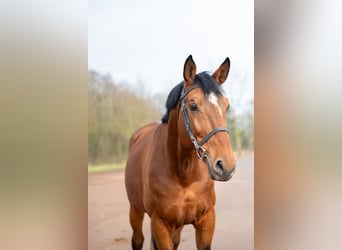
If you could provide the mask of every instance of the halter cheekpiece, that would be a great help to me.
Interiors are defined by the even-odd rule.
[[[197,157],[201,160],[205,158],[209,158],[207,151],[203,146],[209,139],[217,133],[220,132],[225,132],[229,133],[228,129],[224,127],[218,127],[212,130],[210,133],[203,137],[203,139],[199,142],[198,143],[192,131],[190,124],[189,116],[188,116],[185,104],[184,99],[187,94],[194,89],[199,87],[199,86],[195,84],[185,91],[185,89],[183,88],[180,99],[181,105],[181,109],[183,118],[185,125],[186,130],[195,148]]]

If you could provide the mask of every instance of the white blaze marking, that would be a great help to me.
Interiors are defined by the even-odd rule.
[[[218,103],[218,99],[216,95],[212,92],[211,92],[208,97],[209,102],[213,104],[218,108],[220,115],[222,115],[222,112]]]

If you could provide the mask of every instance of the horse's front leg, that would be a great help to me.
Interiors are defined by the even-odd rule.
[[[212,207],[204,217],[200,219],[199,223],[195,224],[196,232],[196,241],[197,249],[200,250],[210,250],[211,248],[211,244],[215,227],[215,214],[214,207]]]
[[[154,240],[154,244],[152,241],[152,243],[157,250],[173,250],[173,243],[171,235],[172,235],[170,228],[167,226],[166,222],[161,219],[158,215],[154,214],[153,214],[151,218],[151,222],[152,236]]]
[[[181,239],[181,232],[183,228],[183,226],[179,226],[181,227],[177,228],[173,234],[173,238],[172,239],[173,243],[174,247],[173,245],[173,250],[177,250]]]

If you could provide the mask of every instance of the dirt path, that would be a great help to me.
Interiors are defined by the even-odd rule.
[[[131,249],[130,244],[131,230],[128,219],[129,204],[126,195],[124,180],[124,170],[112,171],[95,174],[89,174],[88,181],[88,250],[110,250],[115,249],[124,250]],[[212,249],[246,250],[253,249],[254,205],[254,169],[253,156],[238,158],[237,170],[235,175],[229,182],[223,183],[216,182],[215,186],[217,198],[216,209],[216,227],[212,245]],[[179,249],[184,250],[195,249],[194,228],[190,225],[184,227],[182,234],[182,240]],[[144,249],[150,249],[149,217],[146,215],[144,221],[144,234],[145,238]]]

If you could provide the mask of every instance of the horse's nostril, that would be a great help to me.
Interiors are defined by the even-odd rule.
[[[223,162],[220,160],[219,159],[216,163],[216,167],[220,169],[221,170],[225,169],[224,168]]]

